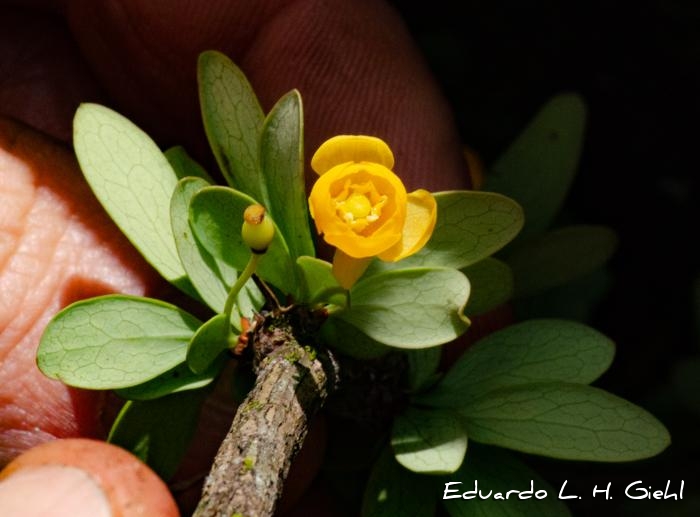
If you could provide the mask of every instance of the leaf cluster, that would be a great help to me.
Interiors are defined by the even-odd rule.
[[[469,444],[475,443],[565,459],[626,462],[659,453],[670,442],[665,428],[644,410],[590,385],[610,366],[615,348],[607,338],[582,324],[556,319],[537,319],[506,328],[479,341],[446,373],[439,372],[440,346],[466,333],[471,320],[514,298],[523,300],[591,273],[605,263],[615,247],[615,236],[603,227],[575,226],[549,230],[573,178],[583,131],[583,108],[577,96],[562,96],[549,103],[494,167],[486,186],[495,192],[455,191],[434,193],[439,212],[433,236],[419,253],[393,264],[375,260],[348,292],[336,282],[329,263],[316,257],[304,188],[303,113],[300,93],[291,90],[265,115],[245,75],[218,51],[200,55],[198,71],[202,115],[207,136],[226,185],[215,185],[208,173],[179,146],[162,152],[146,134],[127,119],[102,105],[84,104],[76,111],[73,140],[81,169],[99,201],[136,248],[166,280],[210,310],[206,322],[174,305],[150,298],[114,294],[77,302],[59,312],[46,328],[37,355],[38,366],[48,376],[75,387],[113,390],[127,400],[108,438],[136,453],[167,479],[173,473],[192,434],[204,398],[251,319],[269,301],[284,298],[328,314],[317,341],[354,358],[371,359],[401,348],[408,361],[406,387],[412,402],[394,421],[390,443],[372,471],[363,505],[363,515],[432,515],[436,502],[426,491],[445,474],[463,479],[489,479],[497,486],[515,485],[537,476],[505,452]],[[245,276],[252,257],[240,234],[245,208],[254,203],[265,205],[276,229],[274,240],[255,264],[258,283]],[[545,515],[566,514],[563,504],[547,502]],[[446,505],[451,515],[466,515],[463,505]],[[498,516],[497,510],[483,505],[478,512]]]
[[[600,333],[578,322],[540,317],[505,328],[478,341],[444,374],[438,371],[440,356],[430,349],[410,351],[407,389],[413,393],[410,406],[394,420],[389,446],[375,464],[363,499],[363,517],[391,515],[432,515],[445,482],[458,479],[466,487],[473,487],[475,480],[497,493],[528,486],[531,481],[551,494],[555,492],[527,466],[501,448],[567,460],[612,462],[631,461],[656,455],[668,446],[671,438],[663,425],[645,410],[600,389],[588,386],[607,370],[614,356],[614,344]],[[582,282],[603,277],[604,266],[616,247],[616,234],[606,227],[586,225],[554,227],[576,171],[584,133],[585,109],[579,96],[567,94],[553,98],[491,168],[484,187],[515,199],[527,214],[522,232],[495,257],[486,258],[464,270],[473,285],[469,307],[478,315],[512,298],[519,313],[534,314],[550,312],[558,305],[578,308],[576,315],[584,315],[597,298],[601,282]],[[502,515],[570,515],[565,505],[552,496],[544,500],[500,500],[442,501],[451,516]]]

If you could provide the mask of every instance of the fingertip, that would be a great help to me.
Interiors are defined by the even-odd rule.
[[[14,460],[0,473],[0,514],[6,517],[63,516],[110,516],[133,517],[145,515],[164,517],[178,517],[179,513],[176,505],[166,486],[160,478],[137,458],[121,448],[100,441],[84,439],[68,439],[49,442],[31,449]]]
[[[38,517],[50,514],[54,517],[109,517],[113,515],[112,509],[106,495],[94,477],[85,471],[74,467],[55,465],[50,465],[21,469],[0,482],[0,511],[4,517]]]

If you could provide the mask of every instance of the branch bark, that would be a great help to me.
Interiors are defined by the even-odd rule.
[[[296,336],[304,335],[302,323],[309,321],[309,313],[299,315],[299,311],[287,315],[279,311],[256,322],[252,343],[256,359],[256,383],[236,413],[230,429],[220,447],[211,470],[205,482],[200,502],[193,517],[271,517],[283,487],[292,459],[303,443],[311,418],[320,409],[338,381],[338,367],[332,355],[325,351],[317,353],[312,349],[301,345]]]

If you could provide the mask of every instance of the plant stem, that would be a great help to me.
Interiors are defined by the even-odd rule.
[[[230,321],[233,308],[236,298],[239,292],[251,277],[255,271],[262,255],[257,253],[253,252],[244,270],[238,277],[229,291],[224,310],[224,314],[226,314],[228,322]]]
[[[248,517],[267,517],[272,516],[292,459],[301,446],[306,435],[309,421],[320,408],[337,383],[338,369],[334,359],[326,351],[317,355],[299,344],[295,335],[299,327],[289,323],[290,315],[272,314],[257,324],[252,340],[256,356],[260,357],[256,370],[257,376],[255,385],[237,411],[230,429],[219,450],[209,475],[206,480],[200,502],[193,517],[229,517],[238,514]]]

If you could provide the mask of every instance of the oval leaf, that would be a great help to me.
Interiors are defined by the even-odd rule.
[[[424,517],[434,515],[436,507],[436,499],[432,483],[427,479],[405,469],[396,462],[391,449],[387,448],[380,456],[372,469],[363,498],[361,513],[361,517]]]
[[[515,297],[524,297],[534,295],[556,286],[565,284],[576,278],[592,271],[606,263],[614,253],[617,243],[615,231],[603,226],[577,225],[554,230],[525,243],[509,254],[506,260],[512,269],[515,283]]]
[[[653,456],[664,450],[670,443],[669,433],[662,424],[644,409],[600,389],[579,384],[552,382],[514,386],[491,392],[459,409],[471,440],[540,455],[563,459],[612,462],[633,461]]]
[[[460,313],[469,296],[470,287],[467,278],[457,270],[442,268],[419,268],[384,272],[359,280],[350,291],[350,307],[337,313],[337,317],[349,323],[380,343],[400,348],[424,348],[449,342],[463,333],[468,326]]]
[[[368,360],[380,357],[391,351],[392,349],[383,344],[376,341],[371,338],[352,325],[336,317],[330,317],[321,328],[321,337],[324,343],[336,351],[348,356],[358,359]]]
[[[227,340],[230,330],[230,322],[225,314],[218,314],[203,324],[197,331],[188,345],[186,360],[187,364],[192,371],[198,374],[207,370],[221,353],[227,348],[228,344]]]
[[[193,177],[201,178],[211,185],[214,181],[202,166],[193,159],[182,146],[175,146],[166,150],[164,154],[176,174],[178,178]]]
[[[171,198],[170,211],[171,224],[177,251],[183,266],[191,282],[203,301],[215,312],[222,312],[227,296],[226,285],[230,285],[235,279],[237,272],[229,267],[221,269],[215,260],[201,245],[196,239],[190,228],[189,221],[189,205],[192,197],[198,192],[210,184],[203,179],[192,177],[186,177],[178,182]]]
[[[260,142],[261,166],[267,191],[268,208],[281,231],[288,245],[293,258],[315,255],[309,222],[309,216],[304,179],[303,152],[303,117],[301,99],[298,91],[293,90],[279,100],[269,113],[264,123]]]
[[[572,514],[563,502],[558,499],[558,493],[534,471],[505,451],[495,448],[476,445],[470,446],[469,457],[454,475],[449,478],[443,486],[443,505],[451,517],[568,517]],[[477,497],[467,500],[461,498],[462,493],[474,491],[475,488],[485,494],[491,493],[491,497],[484,499]],[[531,497],[521,499],[517,494],[505,499],[506,494],[513,489]],[[542,499],[537,499],[534,494],[528,494],[531,489],[535,492],[542,490],[548,495]],[[501,493],[504,499],[495,499],[495,493]]]
[[[546,381],[558,381],[585,384],[592,382],[608,369],[612,362],[615,350],[613,342],[597,331],[579,323],[560,320],[533,320],[511,326],[483,338],[465,352],[447,373],[432,392],[421,397],[422,402],[441,407],[458,407],[493,390],[510,386]]]
[[[150,264],[166,279],[192,295],[192,289],[185,277],[185,272],[178,257],[170,224],[170,199],[178,180],[176,174],[163,154],[152,140],[140,129],[127,119],[106,107],[95,104],[82,104],[76,112],[74,120],[74,148],[83,173],[94,193],[111,218]]]
[[[189,206],[193,195],[209,185],[203,179],[188,177],[181,180],[176,186],[171,202],[171,222],[178,253],[185,270],[191,282],[203,301],[216,313],[222,312],[228,295],[228,291],[237,278],[236,270],[224,262],[213,257],[194,236],[189,223]],[[254,311],[259,310],[264,302],[263,295],[251,279],[238,295],[231,323],[240,330],[240,316],[250,317]]]
[[[484,189],[499,192],[516,200],[523,208],[527,217],[527,222],[519,239],[538,234],[547,229],[561,208],[575,174],[582,146],[586,115],[585,106],[580,96],[573,94],[563,94],[554,98],[547,103],[501,157],[491,166],[491,174],[487,175]]]
[[[591,321],[595,311],[606,295],[613,281],[612,274],[607,267],[603,266],[562,285],[547,290],[535,295],[526,297],[516,300],[513,306],[517,321],[545,317],[566,319],[578,321]]]
[[[108,438],[108,442],[118,445],[131,452],[152,468],[164,480],[170,479],[177,469],[193,437],[202,404],[207,393],[205,389],[172,395],[151,401],[130,401],[124,405],[113,425]]]
[[[199,96],[205,130],[211,147],[221,170],[229,185],[251,196],[263,204],[267,204],[260,168],[258,146],[264,115],[253,90],[243,72],[224,54],[214,51],[206,51],[199,56],[198,69]]]
[[[317,303],[330,303],[335,305],[344,306],[347,304],[347,290],[340,285],[333,274],[331,264],[323,260],[308,256],[304,256],[297,259],[297,263],[304,286],[304,292],[302,300],[310,304]]]
[[[205,371],[200,374],[196,374],[192,372],[186,363],[181,363],[174,368],[144,383],[129,387],[115,390],[117,395],[123,399],[134,400],[150,400],[160,398],[170,394],[202,388],[207,386],[213,382],[223,366],[223,362],[215,362]]]
[[[71,386],[94,389],[112,389],[137,385],[149,380],[171,369],[185,361],[187,345],[201,323],[196,318],[174,306],[157,300],[121,295],[108,295],[77,302],[59,312],[46,327],[37,352],[37,364],[44,374]]]
[[[431,238],[419,252],[395,263],[374,262],[370,274],[375,270],[412,268],[421,266],[444,267],[459,269],[466,267],[494,254],[512,240],[519,232],[523,224],[523,215],[521,207],[513,200],[499,194],[488,192],[462,191],[451,191],[434,193],[437,204],[437,222]]]
[[[487,258],[461,270],[470,281],[471,289],[469,301],[464,312],[470,316],[475,316],[489,311],[507,302],[512,298],[514,289],[513,285],[514,281],[512,271],[506,263],[493,258]]]
[[[238,191],[225,187],[207,187],[194,194],[190,204],[190,223],[197,239],[210,254],[238,271],[243,271],[252,253],[242,240],[241,233],[244,212],[247,207],[255,202],[252,198]],[[275,236],[267,251],[260,260],[256,273],[261,278],[279,288],[286,293],[297,294],[299,287],[296,277],[296,268],[291,259],[287,245],[278,228],[276,228]]]
[[[406,468],[416,473],[429,474],[447,474],[455,472],[459,467],[464,459],[467,449],[467,435],[457,416],[447,411],[423,409],[409,407],[406,411],[398,416],[394,422],[391,438],[391,443],[397,461]]]
[[[413,392],[417,392],[424,389],[435,382],[441,376],[437,372],[442,355],[442,349],[438,347],[408,350],[404,352],[408,360],[407,383],[409,391]]]

